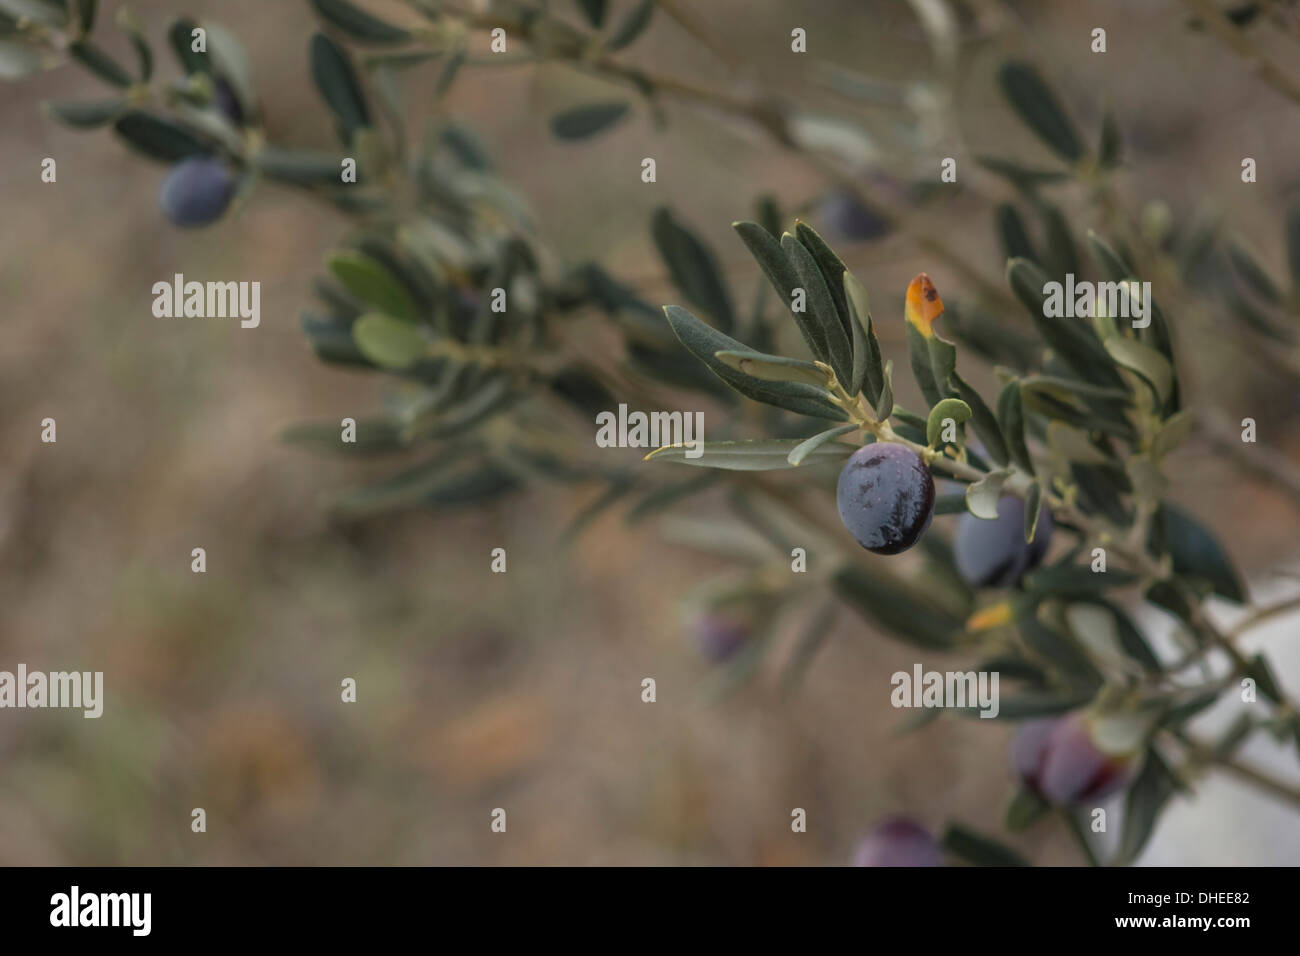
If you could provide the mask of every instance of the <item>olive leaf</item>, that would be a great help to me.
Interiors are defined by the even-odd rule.
[[[1006,441],[1007,451],[1012,461],[1030,474],[1034,474],[1034,468],[1024,439],[1024,416],[1020,382],[1015,379],[1004,386],[999,395],[997,417],[1001,432]]]
[[[396,44],[410,41],[412,37],[409,32],[383,21],[346,0],[311,0],[312,5],[320,17],[337,27],[354,40],[377,44]]]
[[[715,357],[725,365],[753,378],[765,381],[780,381],[801,382],[825,388],[830,377],[825,370],[812,362],[757,352],[732,350],[715,352]]]
[[[371,256],[352,252],[342,252],[331,255],[326,261],[327,268],[356,299],[372,306],[380,312],[398,319],[413,321],[417,316],[417,308],[409,293],[396,276]]]
[[[1084,156],[1085,150],[1075,128],[1047,83],[1033,66],[1022,62],[1010,61],[1003,64],[998,71],[998,80],[1005,96],[1021,117],[1047,146],[1064,159],[1076,163]]]
[[[680,341],[720,379],[746,397],[814,417],[844,421],[847,417],[845,410],[830,401],[830,394],[826,389],[800,382],[784,382],[762,381],[738,372],[716,357],[718,352],[752,352],[743,344],[707,325],[686,310],[671,304],[663,309],[670,325]]]
[[[796,465],[789,460],[792,452],[804,443],[791,439],[754,439],[738,441],[695,442],[664,446],[648,454],[645,461],[674,462],[700,467],[747,471],[761,471],[790,468]],[[801,461],[816,463],[828,461],[840,461],[852,451],[849,447],[840,443],[824,443],[805,454]]]
[[[366,358],[378,365],[394,369],[407,369],[429,353],[426,344],[415,325],[383,314],[367,314],[358,319],[352,327],[352,336],[358,348]]]
[[[652,222],[652,234],[661,257],[668,268],[674,284],[691,303],[703,311],[722,332],[730,332],[735,323],[734,312],[728,292],[720,276],[720,270],[712,251],[693,233],[678,222],[667,208],[661,207],[655,211]]]
[[[826,443],[832,441],[836,438],[854,431],[860,427],[856,424],[848,424],[829,429],[811,437],[792,449],[787,457],[790,464],[796,466],[800,465],[807,457]]]
[[[370,113],[358,79],[346,52],[325,34],[317,32],[312,37],[310,43],[311,70],[316,87],[336,117],[343,140],[350,143],[357,130],[371,125]]]
[[[958,427],[971,418],[971,408],[962,400],[951,398],[946,398],[934,405],[929,414],[926,424],[926,433],[927,445],[932,448],[937,446],[945,426],[945,421],[951,419]]]
[[[796,312],[791,308],[793,295],[796,289],[802,288],[799,274],[783,250],[779,240],[775,238],[762,226],[754,222],[743,221],[732,224],[734,228],[780,297],[783,304],[789,308],[799,330],[813,356],[820,361],[826,361],[828,356],[825,339],[819,324],[807,311]]]
[[[586,104],[571,108],[553,116],[550,121],[550,128],[553,135],[562,140],[573,141],[586,139],[610,128],[626,117],[629,111],[629,105],[624,100]]]
[[[1137,373],[1150,384],[1157,398],[1162,405],[1170,396],[1174,382],[1174,371],[1168,360],[1158,352],[1134,340],[1116,336],[1105,341],[1104,346],[1107,353],[1119,364]]]
[[[1010,470],[998,470],[990,473],[967,487],[965,494],[965,509],[978,518],[986,520],[996,520],[998,516],[998,504],[1001,498],[1002,488],[1010,474]]]
[[[842,281],[849,315],[853,350],[853,368],[849,394],[853,396],[863,393],[873,405],[879,400],[883,386],[883,371],[881,365],[881,353],[872,322],[866,290],[850,272],[844,271]]]
[[[818,325],[827,348],[827,360],[842,385],[852,381],[852,353],[848,337],[826,279],[811,252],[790,233],[782,235],[781,247],[795,268],[807,298],[807,308]]]
[[[959,823],[949,822],[940,838],[939,844],[947,852],[969,864],[977,866],[1000,867],[1020,867],[1029,865],[1025,859],[1012,849]]]

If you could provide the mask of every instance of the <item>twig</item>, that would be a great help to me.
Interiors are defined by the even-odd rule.
[[[1282,68],[1259,49],[1252,37],[1226,19],[1211,0],[1183,0],[1183,5],[1192,10],[1205,26],[1255,71],[1263,81],[1294,103],[1300,106],[1300,81]]]

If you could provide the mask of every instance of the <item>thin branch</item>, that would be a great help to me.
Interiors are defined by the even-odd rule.
[[[1295,104],[1300,106],[1300,80],[1280,67],[1259,48],[1252,37],[1229,21],[1211,0],[1183,0],[1183,4],[1197,15],[1199,20],[1229,48],[1246,62],[1263,81]]]

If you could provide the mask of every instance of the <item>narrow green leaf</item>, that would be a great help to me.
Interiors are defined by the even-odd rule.
[[[550,121],[550,128],[553,135],[559,139],[569,141],[583,140],[611,128],[627,116],[630,107],[625,101],[610,101],[612,102],[589,103],[566,110],[552,117]]]
[[[756,380],[733,369],[717,358],[717,352],[743,352],[752,351],[743,344],[707,325],[686,310],[671,304],[663,309],[674,332],[685,347],[706,365],[719,378],[746,397],[814,417],[843,421],[848,417],[844,410],[830,401],[830,395],[825,389],[800,382],[770,382]]]
[[[1055,95],[1035,67],[1026,63],[1011,61],[1000,66],[998,77],[1003,93],[1022,119],[1050,149],[1069,162],[1077,162],[1083,157],[1085,150],[1075,129]]]
[[[762,381],[779,381],[802,382],[824,388],[828,385],[829,374],[816,364],[802,360],[748,351],[721,351],[715,354],[718,360],[739,372]]]
[[[377,44],[392,44],[408,42],[412,39],[411,34],[376,17],[346,0],[311,0],[312,5],[321,18],[341,30],[354,40]]]
[[[777,292],[786,308],[791,309],[793,291],[802,285],[797,271],[782,249],[779,241],[757,223],[743,221],[733,223],[733,227]],[[818,324],[806,310],[799,313],[791,312],[796,324],[810,351],[817,360],[826,361],[827,353],[824,337]]]
[[[972,865],[986,867],[1020,867],[1029,865],[1020,855],[1010,848],[959,823],[951,822],[946,827],[939,841],[942,848],[947,852]]]
[[[1014,206],[1009,203],[1000,203],[995,212],[995,226],[998,233],[1005,259],[1020,258],[1042,263],[1035,251],[1022,218]]]
[[[800,444],[790,451],[788,458],[789,463],[794,466],[798,466],[812,453],[825,444],[840,436],[856,430],[860,427],[854,423],[829,429],[811,437]]]
[[[836,307],[836,310],[847,339],[851,340],[852,336],[849,320],[847,298],[844,288],[843,277],[848,269],[840,258],[811,226],[804,222],[797,222],[795,234],[800,243],[809,251],[819,268]]]
[[[845,271],[842,280],[851,323],[854,366],[852,375],[853,389],[850,394],[855,396],[862,392],[873,405],[878,402],[883,386],[883,372],[881,364],[881,352],[873,327],[866,290],[850,272]]]
[[[342,138],[349,143],[357,130],[371,125],[370,113],[358,79],[346,52],[324,33],[314,33],[310,42],[311,71],[316,87],[337,119]]]
[[[1135,862],[1150,839],[1166,803],[1182,788],[1181,783],[1156,750],[1152,747],[1146,753],[1141,772],[1130,787],[1126,798],[1120,846],[1115,863],[1119,865],[1130,865]]]
[[[1189,513],[1171,504],[1162,507],[1158,523],[1164,547],[1172,558],[1175,572],[1200,578],[1208,582],[1219,596],[1238,603],[1246,602],[1246,593],[1234,564],[1222,545],[1210,530]]]
[[[984,477],[968,486],[965,493],[965,509],[978,518],[986,520],[996,520],[998,516],[998,504],[1001,498],[1002,488],[1010,474],[1009,470],[992,471]]]
[[[652,221],[652,234],[661,257],[667,266],[674,283],[691,304],[701,309],[720,331],[729,333],[735,324],[734,310],[717,262],[710,248],[692,232],[676,220],[667,208],[661,207],[655,211]]]
[[[1059,564],[1036,569],[1025,576],[1022,583],[1026,592],[1036,595],[1062,597],[1093,598],[1110,588],[1122,588],[1135,583],[1137,579],[1132,573],[1114,569],[1103,572],[1093,572],[1089,566]]]
[[[637,39],[650,23],[656,5],[654,0],[640,0],[637,4],[611,32],[608,40],[605,45],[608,50],[617,51],[627,47]]]
[[[905,323],[905,332],[908,349],[910,367],[914,378],[927,404],[932,407],[944,397],[935,381],[931,363],[928,341],[911,323]]]
[[[963,622],[891,574],[884,574],[855,565],[849,565],[836,572],[832,580],[833,589],[843,602],[869,621],[883,628],[893,637],[907,644],[929,650],[950,650],[963,628]]]
[[[174,123],[137,110],[131,110],[114,121],[114,130],[127,144],[147,157],[164,163],[173,164],[190,157],[210,155],[213,151],[188,130]]]
[[[1025,543],[1033,543],[1040,515],[1042,492],[1041,486],[1036,482],[1029,486],[1025,496],[1024,522],[1025,528]]]
[[[1046,316],[1045,306],[1048,296],[1047,285],[1053,281],[1038,265],[1022,259],[1013,259],[1007,263],[1007,275],[1013,291],[1029,313],[1035,327],[1061,360],[1084,379],[1098,384],[1123,387],[1124,382],[1115,370],[1102,344],[1093,332],[1076,319]]]
[[[129,72],[98,46],[89,40],[81,40],[70,44],[68,51],[72,57],[105,82],[123,88],[131,86],[133,81]]]
[[[1134,340],[1117,336],[1106,341],[1104,347],[1107,353],[1119,364],[1137,373],[1151,385],[1156,396],[1162,405],[1170,396],[1174,382],[1174,373],[1172,367],[1166,358],[1157,351]]]
[[[199,25],[186,17],[173,22],[168,31],[168,40],[183,70],[189,75],[200,73],[211,74],[211,66],[206,52],[202,52],[194,50],[195,42],[194,32]]]
[[[1006,179],[1018,188],[1031,193],[1040,186],[1063,182],[1070,177],[1064,171],[1034,169],[1006,159],[978,154],[975,158],[977,163],[989,171]]]
[[[46,112],[54,119],[72,128],[89,129],[101,127],[111,122],[126,109],[125,97],[98,101],[46,101],[43,105]]]
[[[794,266],[807,297],[806,306],[818,324],[827,347],[827,360],[842,385],[852,381],[852,353],[848,336],[842,323],[833,297],[821,270],[813,256],[803,244],[791,234],[785,233],[781,241],[781,248]]]
[[[882,387],[880,396],[875,405],[878,420],[883,422],[889,418],[893,411],[894,403],[892,384],[892,375],[893,363],[891,359],[886,361],[882,376]]]
[[[747,471],[761,471],[792,468],[789,455],[803,443],[792,439],[756,439],[745,441],[723,441],[670,445],[659,448],[647,455],[645,461],[676,462],[700,467]],[[852,449],[841,443],[830,442],[814,449],[800,460],[812,463],[841,461],[851,453]]]
[[[1020,382],[1015,380],[1006,384],[999,395],[997,417],[1001,432],[1006,442],[1007,451],[1012,461],[1030,474],[1034,474],[1033,464],[1025,442],[1024,431],[1024,416]]]
[[[400,427],[386,420],[358,420],[355,429],[355,441],[343,441],[341,428],[338,422],[299,423],[286,428],[280,435],[281,440],[287,444],[299,446],[315,452],[360,457],[399,453],[407,450],[408,446],[401,440]]]
[[[1003,466],[1009,463],[1009,454],[998,419],[980,395],[954,371],[949,376],[949,383],[960,398],[971,408],[972,416],[971,423],[987,454],[996,464]]]

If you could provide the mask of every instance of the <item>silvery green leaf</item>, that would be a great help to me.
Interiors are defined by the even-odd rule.
[[[1150,384],[1161,405],[1169,398],[1174,382],[1174,371],[1168,360],[1158,352],[1134,340],[1119,336],[1106,340],[1104,347],[1107,353],[1119,364],[1137,373]]]
[[[149,158],[169,164],[173,164],[190,157],[211,155],[212,150],[190,131],[170,121],[136,110],[131,110],[119,117],[114,123],[114,130],[127,144]]]
[[[817,323],[827,347],[827,363],[831,365],[841,385],[851,382],[853,357],[848,337],[828,285],[812,253],[793,235],[785,233],[781,241],[781,247],[798,274],[801,288],[805,290],[808,310]]]
[[[132,83],[132,78],[129,72],[101,48],[89,40],[79,40],[69,45],[68,51],[71,57],[76,60],[101,79],[110,84],[123,88],[129,87]]]
[[[746,376],[723,363],[716,356],[718,352],[749,351],[743,344],[712,328],[681,307],[670,305],[664,311],[673,330],[679,340],[719,378],[741,394],[756,400],[814,417],[843,421],[848,417],[844,409],[830,401],[830,394],[826,389],[800,382],[764,382]]]
[[[652,222],[652,234],[661,257],[667,266],[674,284],[690,302],[704,312],[722,332],[730,332],[735,324],[734,312],[730,297],[713,253],[693,232],[680,224],[666,207],[655,210]]]
[[[1004,386],[999,395],[997,417],[1001,432],[1005,439],[1008,453],[1012,461],[1030,474],[1034,474],[1033,463],[1026,446],[1024,434],[1024,416],[1020,383],[1015,379]]]
[[[851,323],[854,356],[853,387],[849,394],[855,396],[862,392],[873,405],[879,400],[883,386],[883,372],[881,364],[881,352],[873,327],[866,290],[850,272],[844,271],[843,285]]]
[[[1025,497],[1025,543],[1033,543],[1040,515],[1042,492],[1041,486],[1038,482],[1034,482],[1028,488]]]
[[[315,33],[310,40],[311,71],[316,87],[337,119],[343,139],[350,142],[356,131],[371,125],[370,113],[359,82],[346,52],[324,33]]]
[[[958,397],[970,407],[972,413],[971,424],[976,434],[984,446],[984,451],[997,465],[1006,465],[1010,459],[998,419],[976,390],[972,387],[954,370],[948,377],[949,384]]]
[[[875,406],[878,421],[886,421],[893,412],[894,404],[892,381],[892,373],[893,363],[891,359],[886,361],[882,376],[882,387],[880,396]]]
[[[965,495],[965,509],[978,518],[988,520],[998,519],[998,502],[1000,501],[1002,488],[1010,474],[1009,470],[998,470],[990,473],[968,486]]]
[[[719,351],[715,357],[727,366],[753,378],[765,381],[779,381],[802,382],[824,388],[828,383],[829,375],[824,369],[811,362],[750,351]]]
[[[126,109],[126,99],[121,97],[98,101],[46,101],[43,105],[46,112],[53,118],[67,126],[82,129],[98,128],[111,122]]]
[[[792,468],[789,455],[801,444],[798,440],[776,439],[756,439],[745,441],[732,441],[704,442],[688,445],[682,444],[665,446],[646,455],[646,461],[671,461],[701,467],[748,471],[760,471]],[[827,461],[841,461],[852,451],[848,446],[834,442],[822,445],[808,454],[804,460],[811,464]]]
[[[1010,61],[1000,67],[998,77],[1003,93],[1022,119],[1052,151],[1070,162],[1077,162],[1084,156],[1085,150],[1075,129],[1052,91],[1035,67],[1025,63]]]
[[[757,223],[743,221],[732,225],[773,286],[787,309],[791,307],[793,291],[802,287],[798,272],[783,250],[779,241]],[[813,357],[823,362],[827,360],[826,341],[819,322],[806,309],[802,312],[790,312]]]
[[[553,135],[562,140],[571,141],[586,139],[610,128],[626,117],[630,107],[623,100],[610,102],[590,103],[568,109],[553,116],[550,121],[550,128]]]
[[[825,444],[842,435],[847,434],[860,428],[857,424],[848,424],[827,430],[815,435],[801,443],[791,450],[788,456],[788,460],[791,465],[798,466],[811,454]]]

